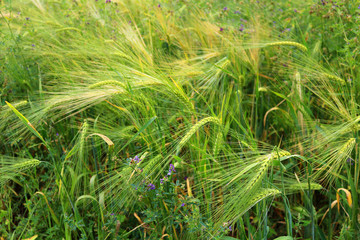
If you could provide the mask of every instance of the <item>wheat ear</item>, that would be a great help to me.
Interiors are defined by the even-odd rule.
[[[199,128],[206,124],[210,122],[214,123],[218,125],[220,125],[220,122],[218,118],[214,117],[208,117],[203,119],[196,124],[191,127],[191,128],[181,140],[179,144],[179,148],[183,147],[183,146],[191,137]]]
[[[91,89],[98,88],[102,86],[109,85],[113,85],[117,86],[124,87],[124,84],[118,81],[114,80],[105,80],[107,81],[103,81],[90,85],[89,88]]]
[[[280,42],[267,43],[266,46],[282,46],[280,45],[289,46],[293,46],[304,52],[307,52],[308,51],[307,47],[299,43],[290,41],[278,41]]]

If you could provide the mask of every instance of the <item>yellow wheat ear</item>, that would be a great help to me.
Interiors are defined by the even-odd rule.
[[[293,46],[304,52],[307,52],[308,51],[307,47],[302,44],[296,42],[288,41],[278,41],[280,42],[267,43],[266,46],[282,46],[280,45],[287,46]]]

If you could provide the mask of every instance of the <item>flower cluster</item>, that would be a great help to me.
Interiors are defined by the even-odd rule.
[[[175,167],[171,162],[169,168],[167,175],[165,177],[160,179],[160,184],[163,184],[165,180],[166,181],[168,178],[169,175],[170,177],[173,172],[175,173],[176,172]]]
[[[130,165],[135,164],[136,164],[140,163],[142,159],[140,159],[137,155],[133,158],[130,158]]]
[[[148,190],[154,190],[155,189],[155,185],[151,183],[149,184],[148,185]]]

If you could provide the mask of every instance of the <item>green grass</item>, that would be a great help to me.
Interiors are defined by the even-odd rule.
[[[360,88],[358,73],[358,5],[351,1],[201,1],[186,1],[94,0],[24,0],[14,1],[8,0],[0,3],[0,103],[0,200],[0,236],[5,239],[199,239],[354,239],[359,238],[359,164],[358,137]]]

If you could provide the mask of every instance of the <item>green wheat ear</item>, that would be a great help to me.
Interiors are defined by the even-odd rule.
[[[245,205],[243,213],[244,213],[252,207],[257,203],[262,200],[266,198],[271,196],[275,196],[281,193],[279,190],[275,189],[267,189],[263,188],[265,189],[258,189],[256,193],[253,198],[252,197],[246,205]]]
[[[341,78],[337,76],[331,74],[325,73],[323,73],[324,76],[330,79],[332,79],[339,82],[340,83],[344,85],[346,83],[345,80],[344,80]]]
[[[192,135],[204,125],[210,122],[214,123],[218,125],[220,125],[221,124],[219,119],[215,117],[208,117],[203,119],[191,127],[191,128],[181,140],[179,144],[179,148],[183,147],[187,141],[191,138]]]
[[[17,175],[21,172],[31,168],[33,168],[37,166],[41,163],[39,160],[35,159],[18,159],[10,157],[5,156],[1,156],[3,157],[0,157],[0,185],[2,185],[9,180]]]
[[[98,88],[106,85],[110,85],[119,86],[123,88],[124,88],[125,85],[122,83],[118,81],[114,80],[105,80],[107,81],[103,81],[90,85],[89,88],[92,89]]]

